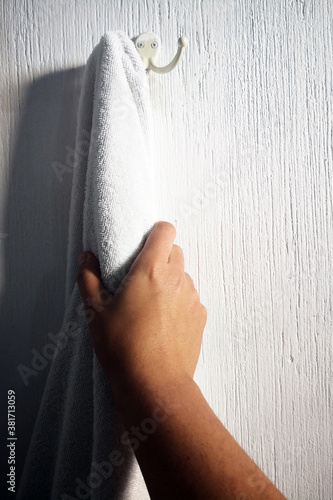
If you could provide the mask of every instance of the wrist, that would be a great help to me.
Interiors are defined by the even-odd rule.
[[[152,411],[154,407],[162,404],[167,411],[174,412],[184,404],[184,394],[188,395],[192,390],[201,391],[190,375],[177,373],[166,376],[162,376],[158,374],[155,376],[147,376],[143,374],[137,375],[127,373],[121,375],[115,380],[110,381],[111,386],[117,406],[122,412],[141,407],[145,407],[148,411]]]

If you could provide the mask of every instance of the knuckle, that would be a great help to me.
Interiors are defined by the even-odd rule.
[[[185,273],[186,278],[190,286],[196,291],[192,277],[187,273]]]
[[[182,287],[184,285],[185,277],[183,273],[175,272],[170,277],[170,284],[177,289]]]
[[[160,278],[161,270],[160,271],[160,266],[155,261],[151,261],[147,266],[146,269],[146,273],[148,276],[150,280],[156,280]]]
[[[201,309],[203,316],[207,317],[207,310],[205,306],[201,303],[200,302],[201,308]]]
[[[183,255],[183,251],[182,249],[179,245],[175,244],[173,246],[174,251],[178,253],[179,255]]]
[[[200,302],[201,308],[201,315],[204,322],[205,324],[207,320],[207,311],[206,307],[202,304]]]

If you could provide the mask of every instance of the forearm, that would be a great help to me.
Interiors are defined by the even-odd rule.
[[[139,380],[128,382],[120,389],[116,390],[115,398],[126,428],[135,430],[131,435],[138,435],[134,450],[145,479],[152,500],[175,499],[233,499],[237,498],[258,499],[284,499],[284,497],[238,444],[215,415],[204,398],[199,388],[191,378],[170,383],[157,382],[153,385]],[[148,434],[143,433],[143,429],[148,429]]]
[[[78,282],[86,311],[95,351],[108,377],[120,413],[127,430],[121,437],[122,444],[132,445],[145,479],[152,500],[185,500],[261,499],[282,500],[283,496],[235,441],[210,408],[193,378],[200,352],[203,332],[207,317],[207,310],[201,303],[192,279],[184,270],[184,258],[181,248],[173,244],[175,237],[175,226],[165,222],[158,222],[154,227],[119,288],[105,305],[105,287],[102,282],[98,262],[94,256],[88,252],[81,255]]]

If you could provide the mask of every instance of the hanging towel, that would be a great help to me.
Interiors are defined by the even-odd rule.
[[[53,342],[58,346],[54,354],[19,487],[17,498],[24,500],[112,499],[141,500],[150,498],[132,448],[121,443],[120,438],[125,430],[117,413],[110,386],[94,352],[76,280],[78,254],[84,250],[92,251],[100,261],[102,279],[107,290],[112,293],[126,274],[157,219],[154,197],[152,123],[148,79],[140,57],[131,39],[122,31],[106,32],[92,52],[85,67],[78,111],[69,230],[68,257],[66,283],[66,309],[61,330]]]

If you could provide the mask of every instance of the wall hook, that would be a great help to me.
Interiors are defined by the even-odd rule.
[[[155,60],[159,52],[161,45],[161,41],[159,37],[153,33],[147,32],[141,34],[137,37],[131,40],[135,43],[135,46],[143,62],[146,72],[151,70],[158,73],[166,73],[171,71],[180,61],[183,55],[185,49],[188,44],[187,38],[183,36],[178,39],[178,50],[174,58],[167,66],[163,67],[157,67],[155,64]]]

